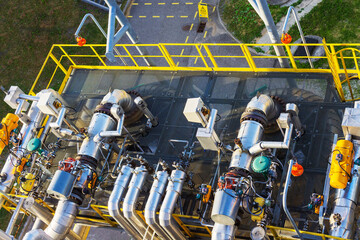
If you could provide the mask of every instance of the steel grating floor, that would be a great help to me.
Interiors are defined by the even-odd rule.
[[[258,92],[275,95],[287,102],[293,102],[297,104],[300,110],[300,119],[306,127],[306,133],[294,146],[295,155],[305,168],[304,176],[294,179],[291,186],[288,199],[288,205],[297,218],[303,217],[302,208],[309,202],[309,198],[312,192],[322,193],[324,178],[334,133],[342,136],[341,122],[344,109],[353,104],[340,102],[332,85],[332,76],[327,74],[251,73],[240,73],[228,72],[224,73],[188,72],[135,71],[115,70],[108,71],[98,70],[74,70],[65,89],[63,96],[78,113],[78,118],[83,114],[85,105],[91,112],[105,94],[111,89],[120,89],[137,91],[146,101],[152,113],[158,117],[160,124],[150,132],[148,136],[138,139],[142,146],[147,146],[150,152],[146,154],[146,159],[155,165],[160,157],[170,163],[176,159],[183,149],[181,144],[176,144],[176,149],[170,146],[168,139],[178,139],[193,142],[197,140],[195,136],[198,125],[187,122],[182,112],[187,98],[196,97],[202,97],[205,103],[212,108],[216,108],[221,118],[216,125],[216,131],[224,143],[233,146],[233,140],[237,135],[240,124],[240,116],[250,99]],[[194,173],[193,181],[198,185],[209,182],[215,170],[217,158],[216,153],[202,150],[200,146],[196,144],[194,159],[190,166],[190,170]],[[189,191],[188,201],[184,200],[184,210],[186,214],[194,213],[195,203],[191,203],[191,191]],[[274,224],[283,226],[285,219],[278,208],[274,218]],[[230,160],[231,154],[222,158],[222,171],[226,170]],[[270,140],[282,139],[279,133],[265,135],[265,139]],[[83,118],[80,125],[87,126],[89,119]],[[106,205],[106,199],[98,199],[99,203]],[[288,154],[283,152],[284,160]]]

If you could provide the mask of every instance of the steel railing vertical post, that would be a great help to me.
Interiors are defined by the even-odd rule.
[[[205,59],[205,58],[202,53],[200,48],[199,47],[197,43],[195,46],[197,50],[199,55],[203,61],[203,62],[205,66],[205,68],[207,68],[208,70],[209,67]]]
[[[213,55],[212,54],[210,50],[206,44],[202,44],[202,45],[207,53],[209,58],[210,58],[210,59],[212,63],[214,68],[217,69],[218,67],[218,66],[215,60]]]
[[[126,46],[123,45],[123,47],[126,52],[135,65],[137,68],[138,66],[138,65],[136,61],[135,60],[126,47]]]
[[[291,51],[290,47],[286,44],[285,43],[285,47],[287,52],[290,59],[290,61],[294,69],[297,69],[296,63],[292,54]]]
[[[94,50],[93,46],[89,45],[91,46],[89,46],[98,58],[104,66],[108,66],[106,64],[102,59],[95,49]]]

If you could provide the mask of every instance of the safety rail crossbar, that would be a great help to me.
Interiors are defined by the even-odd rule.
[[[119,60],[116,64],[109,62],[104,55],[105,44],[86,44],[81,47],[75,44],[53,44],[34,82],[29,94],[35,95],[36,90],[50,87],[62,92],[73,69],[123,70],[146,70],[179,71],[248,72],[275,72],[298,73],[323,73],[332,74],[335,87],[342,101],[352,101],[360,99],[360,94],[356,95],[351,84],[356,82],[360,73],[358,62],[360,58],[359,44],[328,44],[323,39],[323,43],[293,44],[265,44],[223,43],[188,44],[172,43],[148,44],[116,44],[118,54],[114,57]],[[313,56],[308,57],[315,61],[314,65],[319,68],[311,68],[307,60],[308,56],[294,56],[292,47],[310,46],[321,48],[325,51],[325,55]],[[286,49],[286,56],[279,56],[259,54],[252,50],[265,46],[271,47],[282,46]],[[277,61],[279,58],[286,59],[291,63],[291,68],[274,67],[273,60]],[[138,54],[137,47],[145,49],[144,54]],[[150,66],[146,65],[145,58],[150,62]]]
[[[203,237],[211,237],[211,231],[208,225],[194,225],[194,223],[188,224],[184,223],[183,219],[199,220],[201,222],[199,216],[184,215],[172,213],[174,219],[179,225],[185,234],[190,237],[198,236]],[[76,216],[76,219],[84,222],[90,226],[99,226],[96,224],[106,224],[106,226],[116,227],[118,224],[117,222],[112,220],[110,215],[107,212],[108,206],[92,204],[90,208],[100,216],[98,217],[93,215],[89,216]],[[295,233],[295,230],[293,229],[286,228],[274,226],[267,226],[268,232],[274,239],[279,240],[286,240],[297,239],[295,235],[293,238],[290,233]],[[21,198],[25,198],[29,197],[26,195],[6,194],[0,193],[1,196],[5,198],[5,202],[4,202],[2,207],[11,213],[11,211],[15,209],[17,205],[17,201]],[[336,237],[324,234],[305,231],[300,231],[304,236],[308,235],[315,239],[315,238],[324,240],[328,239],[347,240],[349,239]],[[45,202],[41,199],[36,199],[37,202],[47,208],[48,208],[51,213],[54,214],[55,210]],[[137,213],[145,222],[143,211],[138,210]],[[21,211],[28,215],[30,214],[24,209],[21,207]],[[9,204],[15,206],[13,207],[5,206]],[[205,229],[206,233],[203,233]]]

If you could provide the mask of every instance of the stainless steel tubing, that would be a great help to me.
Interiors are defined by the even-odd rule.
[[[353,226],[355,221],[355,215],[360,188],[360,166],[354,164],[352,171],[352,177],[350,182],[345,189],[337,189],[336,191],[334,208],[333,212],[330,217],[330,235],[332,236],[344,238],[349,239],[353,239],[354,235],[354,230]],[[355,151],[354,159],[360,158],[360,141],[353,140]],[[340,219],[340,224],[334,217],[337,215]]]
[[[157,171],[155,177],[154,176],[154,181],[151,188],[149,197],[145,207],[145,212],[144,214],[146,222],[156,233],[160,238],[168,240],[172,240],[171,239],[158,223],[156,219],[156,213],[159,207],[159,205],[164,194],[165,189],[168,181],[168,178],[169,174],[165,171]]]
[[[234,225],[238,212],[238,211],[240,204],[240,199],[233,190],[229,189],[217,189],[215,196],[212,210],[211,215],[212,220],[217,223],[227,225]]]
[[[107,137],[120,137],[122,134],[123,125],[124,125],[125,116],[123,113],[118,121],[117,128],[115,131],[108,131],[100,132],[99,136],[104,138]]]
[[[2,230],[0,228],[0,239],[3,240],[14,240],[16,239],[12,236],[6,233]]]
[[[124,216],[136,229],[144,238],[147,231],[147,226],[136,212],[136,205],[142,188],[145,182],[148,172],[145,166],[141,166],[134,169],[133,175],[131,179],[127,193],[123,202],[123,212]],[[148,235],[151,236],[152,232]]]
[[[290,144],[292,134],[293,130],[293,125],[291,122],[288,129],[287,127],[285,134],[283,142],[278,142],[262,141],[256,144],[249,149],[249,153],[253,155],[255,155],[267,149],[288,149]]]
[[[78,212],[78,204],[68,200],[60,200],[56,209],[55,214],[52,220],[48,226],[45,230],[45,233],[55,240],[59,240],[64,238],[67,233],[68,233],[74,222],[76,216]]]
[[[184,235],[176,224],[172,216],[175,206],[181,193],[186,176],[185,172],[180,170],[173,170],[166,190],[166,194],[161,207],[159,217],[160,224],[165,230],[172,239],[181,240],[186,240]]]
[[[16,207],[15,211],[13,213],[11,218],[9,222],[6,230],[6,234],[7,234],[11,235],[15,224],[20,213],[22,207],[25,200],[24,198],[20,198],[19,202]]]
[[[217,223],[215,223],[212,231],[211,238],[213,240],[230,240],[234,239],[236,230],[236,227],[233,225],[225,225]]]
[[[116,180],[114,187],[109,199],[108,206],[109,213],[123,229],[125,229],[133,238],[137,240],[141,240],[140,233],[135,229],[133,225],[128,222],[121,212],[120,208],[120,204],[127,189],[133,169],[129,166],[128,165],[124,165],[121,169],[120,173]]]
[[[32,121],[27,124],[24,124],[21,129],[20,134],[22,136],[22,141],[20,145],[15,152],[15,153],[19,158],[23,157],[23,153],[21,149],[26,149],[28,143],[34,136],[34,132],[33,130],[41,126],[42,121],[45,115],[40,111],[38,107],[36,106],[37,102],[33,102],[28,113],[29,118]],[[11,154],[9,154],[1,171],[1,174],[6,174],[6,179],[0,183],[0,191],[7,193],[9,192],[13,184],[15,179],[14,174],[16,172],[14,169],[16,165],[16,158]],[[4,201],[4,198],[0,197],[0,209]]]
[[[287,207],[287,196],[288,190],[291,180],[291,172],[294,161],[294,160],[291,159],[289,162],[289,166],[288,168],[287,175],[284,188],[283,195],[283,200],[282,198],[283,204],[283,209],[285,213],[290,221],[297,234],[301,240],[303,240],[303,238],[296,224],[289,211]]]
[[[32,230],[39,229],[45,229],[47,225],[39,218],[37,216],[36,219],[32,227]]]

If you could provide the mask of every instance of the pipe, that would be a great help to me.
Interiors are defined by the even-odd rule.
[[[213,228],[211,236],[211,240],[230,240],[234,239],[236,230],[236,226],[232,225],[225,225],[217,223],[215,223]]]
[[[138,108],[150,121],[153,127],[158,125],[158,121],[156,117],[155,118],[149,109],[148,110],[147,103],[139,96],[134,99],[134,101]]]
[[[123,215],[120,210],[120,204],[127,189],[133,169],[130,165],[124,165],[121,169],[120,173],[116,180],[113,190],[109,198],[108,205],[108,209],[109,213],[123,229],[125,229],[133,238],[137,240],[141,240],[140,234],[137,231],[126,219]]]
[[[52,213],[49,212],[49,210],[38,203],[37,203],[33,197],[27,197],[24,203],[24,208],[38,218],[36,219],[42,221],[45,225],[49,225],[50,224],[53,217]],[[72,239],[80,239],[79,237],[74,231],[70,230],[66,237]],[[33,230],[29,232],[29,233],[33,231],[34,229]]]
[[[58,114],[57,119],[55,122],[51,123],[50,122],[50,127],[56,129],[62,128],[61,127],[61,126],[63,122],[65,117],[66,109],[65,107],[62,107]]]
[[[157,221],[156,218],[156,213],[159,207],[159,205],[164,194],[165,188],[167,184],[168,178],[169,175],[167,171],[157,171],[154,177],[154,181],[151,188],[149,197],[145,207],[145,212],[144,214],[146,222],[156,233],[160,238],[167,240],[171,240],[171,239],[167,234],[161,227]]]
[[[256,144],[249,149],[249,153],[252,155],[254,155],[258,154],[263,151],[267,149],[288,149],[290,145],[292,133],[293,131],[293,125],[291,122],[288,129],[287,127],[285,134],[283,142],[275,142],[265,141],[261,141]]]
[[[53,240],[53,238],[52,238],[45,233],[44,230],[40,229],[36,229],[34,230],[33,230],[27,233],[23,239],[24,240]]]
[[[298,28],[303,44],[307,44],[306,43],[306,40],[303,33],[298,16],[296,11],[295,10],[293,6],[290,6],[287,13],[285,21],[283,27],[282,32],[284,33],[286,32],[286,28],[291,12],[293,12],[294,18]],[[309,64],[310,64],[311,68],[314,68],[313,64],[310,58],[310,54],[307,46],[305,45],[304,46],[305,50],[307,55]]]
[[[283,197],[283,209],[285,213],[290,221],[297,234],[301,240],[303,240],[303,238],[296,224],[289,211],[287,207],[287,199],[288,189],[291,182],[291,171],[293,166],[294,160],[292,159],[289,160],[289,165],[287,173],[287,175],[284,188]]]
[[[37,216],[36,219],[32,227],[32,230],[39,229],[45,229],[47,225],[39,218]]]
[[[136,205],[142,188],[145,182],[148,172],[145,166],[141,165],[140,167],[135,168],[128,189],[128,191],[123,202],[123,212],[124,216],[136,229],[144,238],[147,231],[147,226],[136,212]],[[149,234],[152,235],[152,232]]]
[[[120,118],[121,119],[118,119],[117,129],[114,131],[104,131],[99,133],[99,134],[101,138],[110,137],[120,137],[122,135],[122,131],[124,123],[125,116],[123,113]]]
[[[68,200],[60,200],[56,209],[55,214],[52,220],[44,232],[48,235],[55,240],[58,240],[63,239],[70,229],[74,222],[76,216],[78,212],[78,204]]]
[[[12,236],[6,233],[2,230],[0,228],[0,239],[3,240],[14,240],[16,239]]]
[[[186,172],[179,170],[173,170],[166,190],[166,194],[161,207],[159,217],[160,224],[165,230],[172,239],[181,240],[186,240],[184,235],[176,225],[173,218],[172,219],[172,214],[176,205],[178,199],[181,193],[186,176]]]
[[[37,106],[37,102],[33,102],[27,115],[28,115],[31,120],[28,124],[24,124],[21,129],[19,136],[22,136],[22,141],[20,147],[16,148],[15,155],[19,158],[23,157],[23,153],[22,149],[26,149],[28,142],[33,138],[35,133],[33,130],[41,126],[41,123],[43,119],[44,115]],[[14,177],[15,170],[15,166],[13,163],[17,160],[13,154],[9,154],[1,171],[1,175],[7,175],[3,182],[0,183],[0,191],[8,193],[12,187],[15,180],[15,175]],[[5,200],[3,197],[0,197],[0,210]]]
[[[8,225],[6,229],[6,234],[7,234],[11,235],[15,224],[20,213],[25,199],[24,198],[20,198],[19,202],[16,207],[15,211],[13,213]]]

